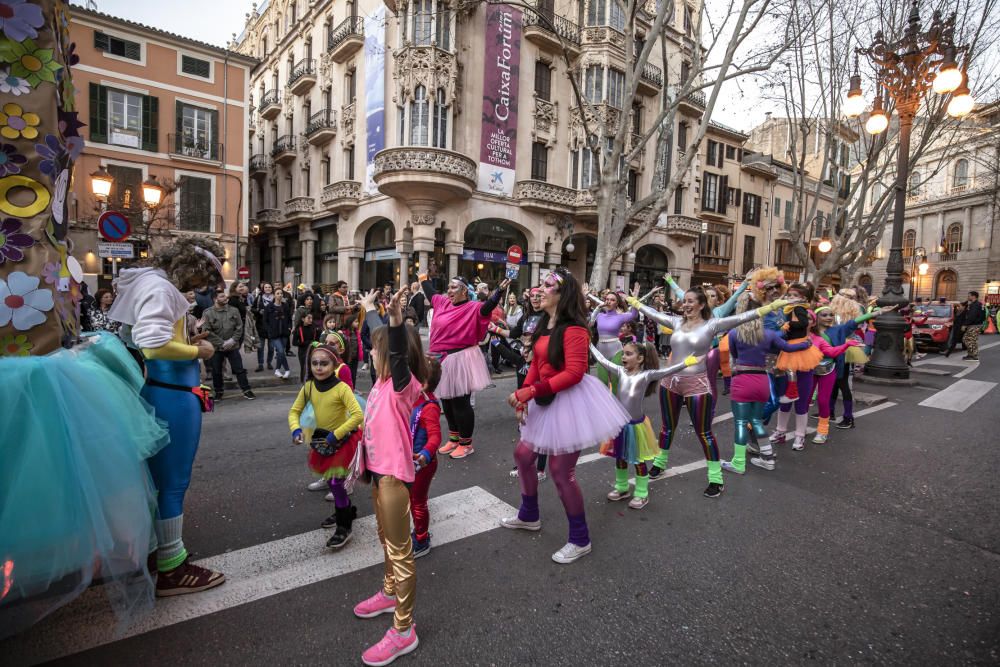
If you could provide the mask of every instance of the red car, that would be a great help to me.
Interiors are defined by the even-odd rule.
[[[940,352],[946,351],[951,331],[954,324],[954,303],[936,303],[923,305],[915,307],[915,315],[919,320],[926,316],[926,321],[913,327],[913,331],[915,344],[919,347],[935,349]]]

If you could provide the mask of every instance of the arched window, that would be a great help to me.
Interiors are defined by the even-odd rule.
[[[446,104],[446,95],[443,88],[438,88],[435,103],[433,133],[432,143],[434,147],[443,148],[448,148],[448,108]]]
[[[969,165],[968,160],[963,158],[958,160],[955,164],[953,179],[953,188],[965,188],[968,184],[968,169]]]
[[[867,274],[862,274],[858,280],[858,285],[865,289],[866,292],[870,295],[872,295],[873,287],[873,280],[871,276]]]
[[[913,256],[916,243],[916,231],[911,229],[904,232],[902,246],[902,253],[904,258],[909,258]]]
[[[963,231],[961,223],[953,223],[948,227],[946,239],[946,253],[953,254],[960,252],[962,248],[962,237]]]
[[[918,196],[920,194],[921,186],[921,175],[919,171],[913,171],[910,177],[909,188],[909,196],[914,197]]]
[[[950,301],[955,299],[957,292],[957,274],[949,268],[938,273],[935,282],[935,299],[943,299]]]
[[[414,99],[411,104],[410,123],[410,145],[424,146],[428,145],[429,112],[426,88],[422,85],[416,87],[414,91]]]
[[[433,0],[415,0],[412,4],[412,41],[414,45],[423,46],[430,45],[433,33]]]

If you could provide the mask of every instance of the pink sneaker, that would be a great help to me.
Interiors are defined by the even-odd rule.
[[[357,604],[354,608],[354,612],[357,617],[364,618],[372,618],[381,614],[386,613],[394,612],[396,604],[396,598],[385,595],[383,591],[379,590],[375,595]]]
[[[394,627],[390,628],[379,642],[369,648],[363,653],[362,658],[364,664],[373,667],[380,667],[392,663],[396,658],[409,653],[416,649],[419,643],[414,624],[410,628],[409,636],[404,637]]]

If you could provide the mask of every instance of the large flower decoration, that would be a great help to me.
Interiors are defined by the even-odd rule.
[[[0,278],[0,328],[12,322],[15,329],[22,331],[30,329],[44,322],[46,318],[45,312],[52,310],[54,303],[52,291],[44,288],[39,289],[40,279],[20,271],[10,273],[6,281]]]
[[[0,67],[0,93],[9,94],[14,96],[18,96],[29,93],[31,89],[30,85],[25,79],[12,75],[9,67]]]
[[[25,334],[17,334],[4,336],[0,340],[0,357],[5,356],[30,356],[30,351],[34,346]]]
[[[10,144],[4,144],[0,143],[0,177],[20,173],[20,165],[27,163],[27,158],[16,151],[16,147]]]
[[[22,233],[22,221],[12,218],[8,218],[0,222],[0,266],[7,261],[16,262],[23,260],[24,256],[23,250],[34,245],[35,241],[30,235]]]
[[[35,148],[36,152],[42,159],[39,165],[40,171],[54,180],[58,175],[64,166],[67,153],[66,145],[65,147],[56,136],[50,134],[45,136],[43,144],[36,144]]]
[[[0,136],[12,140],[22,137],[26,139],[36,139],[39,135],[37,128],[41,121],[40,117],[35,113],[27,112],[18,104],[11,102],[4,105],[0,114]]]
[[[37,38],[38,34],[36,29],[44,26],[44,17],[40,6],[28,3],[24,0],[0,0],[0,31],[12,40],[20,42],[29,38]]]
[[[38,48],[32,39],[26,39],[19,42],[8,39],[0,39],[0,57],[4,62],[11,63],[10,73],[16,76],[24,78],[32,87],[37,87],[43,80],[52,83],[56,82],[56,72],[60,70],[62,66],[54,60],[54,50]]]
[[[46,284],[55,286],[59,281],[60,266],[53,262],[48,262],[43,265],[42,271],[42,275],[46,283]]]

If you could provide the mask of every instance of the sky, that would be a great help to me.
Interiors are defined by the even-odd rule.
[[[95,0],[99,12],[137,22],[221,47],[225,46],[232,38],[233,33],[241,33],[245,25],[246,15],[251,9],[251,0]],[[761,103],[756,86],[748,81],[739,86],[727,83],[717,103],[712,119],[740,130],[748,132],[765,119],[764,113],[770,109]],[[85,5],[84,0],[71,0],[72,4]],[[258,0],[258,5],[263,4],[263,0]]]

